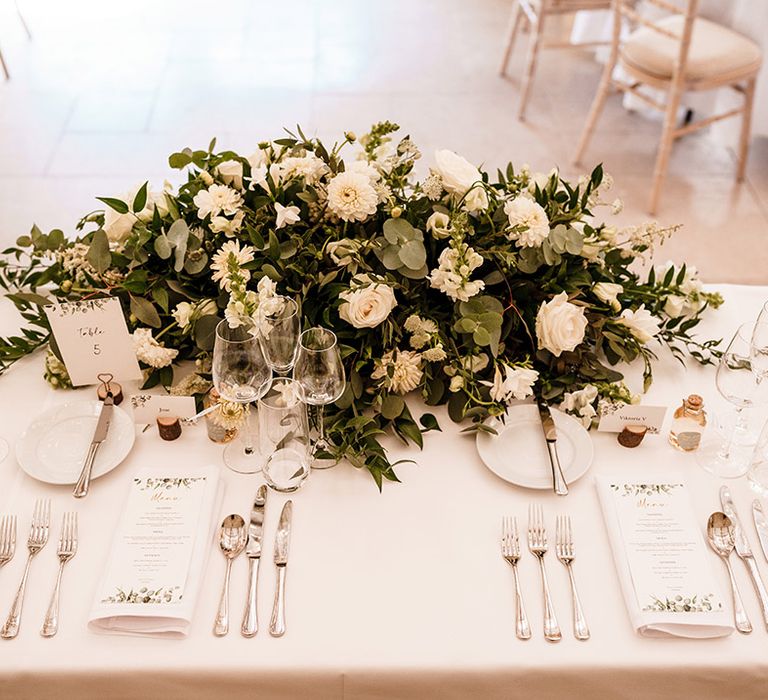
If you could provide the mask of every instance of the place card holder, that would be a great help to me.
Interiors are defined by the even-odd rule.
[[[99,381],[97,388],[97,396],[99,400],[103,402],[109,394],[112,396],[115,405],[119,405],[124,399],[121,385],[118,383],[113,381],[113,375],[109,373],[101,373],[96,376]]]

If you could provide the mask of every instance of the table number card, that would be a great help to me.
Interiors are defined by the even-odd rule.
[[[666,406],[655,406],[612,403],[603,403],[600,407],[600,418],[598,431],[607,432],[622,432],[627,425],[642,426],[647,428],[649,434],[659,434],[661,430],[667,410]]]
[[[181,419],[190,418],[196,415],[196,405],[193,397],[183,396],[175,396],[144,393],[130,396],[130,403],[133,410],[134,422],[142,425],[154,423],[159,416],[175,416]]]
[[[112,374],[116,380],[140,380],[142,376],[120,302],[116,297],[62,303],[45,307],[53,335],[74,386],[80,386],[99,383],[97,375],[103,373]]]

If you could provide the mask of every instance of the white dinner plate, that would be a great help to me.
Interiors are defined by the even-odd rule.
[[[102,406],[101,401],[93,400],[66,404],[49,409],[33,420],[16,443],[16,458],[23,470],[32,477],[46,483],[65,485],[76,483],[81,472],[86,454],[90,445]],[[113,410],[113,419],[106,439],[99,448],[93,465],[92,478],[97,478],[109,472],[121,463],[131,450],[135,439],[135,427],[131,417],[116,405]]]
[[[523,404],[509,407],[504,423],[494,417],[485,422],[495,428],[498,434],[494,435],[481,431],[477,433],[477,449],[482,460],[489,469],[502,479],[516,485],[534,489],[552,489],[552,473],[542,427],[537,406],[532,404]],[[553,408],[551,412],[557,429],[557,451],[566,482],[570,484],[585,474],[593,460],[593,445],[587,430],[573,417]]]

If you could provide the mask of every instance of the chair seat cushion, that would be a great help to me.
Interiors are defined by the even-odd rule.
[[[714,79],[720,76],[739,75],[760,67],[762,57],[761,49],[753,41],[726,27],[702,18],[695,18],[685,76],[685,80],[692,81]],[[663,79],[672,77],[674,66],[679,54],[680,42],[647,27],[642,27],[633,32],[622,45],[622,57],[630,66]],[[682,37],[684,27],[684,16],[672,15],[654,23]]]

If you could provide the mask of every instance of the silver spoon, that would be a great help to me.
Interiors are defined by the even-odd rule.
[[[223,636],[229,632],[229,614],[228,610],[229,588],[231,569],[233,560],[243,552],[247,541],[247,533],[244,520],[239,514],[231,514],[224,518],[219,533],[219,545],[227,561],[225,577],[219,606],[214,625],[214,635]]]
[[[734,607],[735,624],[738,631],[745,634],[752,632],[752,627],[741,599],[730,563],[729,557],[735,546],[735,530],[731,519],[722,512],[713,512],[707,521],[707,534],[710,546],[723,560],[729,573]]]

